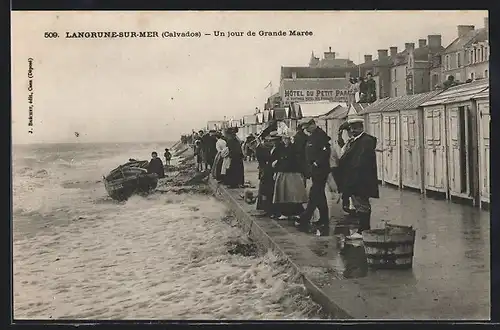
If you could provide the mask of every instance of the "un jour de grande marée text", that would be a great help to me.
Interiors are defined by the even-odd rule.
[[[63,37],[66,39],[102,39],[125,38],[199,38],[203,36],[224,37],[228,38],[233,37],[301,37],[314,36],[312,31],[285,30],[273,31],[266,31],[262,30],[256,31],[250,30],[245,32],[243,31],[225,31],[215,30],[210,32],[190,31],[184,31],[180,32],[176,31],[166,31],[162,32],[158,31],[66,31]],[[46,31],[44,34],[44,38],[49,39],[55,39],[60,37],[60,33]]]

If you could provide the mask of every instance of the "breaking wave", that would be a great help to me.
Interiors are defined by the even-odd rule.
[[[299,319],[320,317],[319,307],[307,297],[304,287],[297,283],[285,264],[272,253],[259,253],[247,256],[229,252],[227,242],[249,242],[238,227],[231,223],[224,205],[208,195],[164,193],[143,197],[135,196],[124,202],[116,202],[107,197],[101,178],[102,171],[108,171],[131,157],[147,159],[151,147],[140,153],[136,148],[112,152],[112,147],[98,153],[106,158],[94,157],[93,150],[74,154],[65,149],[66,154],[44,158],[51,161],[26,164],[21,157],[14,159],[14,314],[16,319],[56,319],[60,318],[81,319]]]

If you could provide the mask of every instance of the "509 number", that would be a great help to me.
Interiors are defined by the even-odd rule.
[[[58,33],[56,32],[45,32],[44,34],[44,38],[56,38],[58,37]]]

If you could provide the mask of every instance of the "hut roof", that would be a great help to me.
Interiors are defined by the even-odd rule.
[[[361,111],[357,113],[360,115],[362,115],[370,113],[380,112],[381,110],[382,109],[389,104],[390,100],[390,98],[380,98],[382,99],[377,99],[377,100],[366,107]]]
[[[487,89],[473,96],[473,99],[485,98],[489,98],[490,95],[490,91],[489,86]]]
[[[344,103],[324,101],[317,101],[313,102],[298,102],[299,110],[299,118],[310,117],[317,117],[328,114],[340,105],[343,107]]]
[[[477,94],[486,90],[489,86],[489,79],[484,79],[482,80],[477,80],[473,82],[469,83],[462,84],[455,86],[449,88],[420,105],[423,106],[430,106],[434,105],[443,104],[466,101],[471,99]]]
[[[243,118],[243,124],[256,124],[257,122],[257,116],[255,115],[245,115]]]
[[[443,91],[437,90],[438,91],[433,91],[425,93],[421,93],[412,95],[406,95],[398,97],[392,98],[393,100],[388,103],[380,110],[385,112],[405,110],[416,109],[425,102],[429,100],[435,96],[441,93]]]
[[[272,119],[281,120],[285,119],[288,117],[287,114],[287,110],[284,108],[275,108],[274,110],[273,108]]]
[[[344,118],[346,117],[349,110],[349,109],[350,108],[339,105],[330,113],[323,117],[325,118],[322,119],[337,119]]]

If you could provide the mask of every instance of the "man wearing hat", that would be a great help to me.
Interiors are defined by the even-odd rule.
[[[338,175],[340,182],[342,193],[351,198],[355,211],[354,215],[359,221],[359,233],[370,228],[371,206],[368,198],[379,198],[379,193],[377,171],[376,155],[375,151],[377,140],[376,138],[364,132],[363,119],[359,118],[352,118],[347,121],[349,125],[348,129],[352,137],[347,143],[346,148],[339,161]]]
[[[330,137],[320,128],[316,124],[313,118],[302,123],[302,126],[307,133],[308,137],[305,152],[308,175],[312,181],[312,185],[309,192],[309,196],[307,206],[305,210],[301,215],[298,224],[300,230],[307,230],[308,225],[316,208],[319,210],[320,217],[318,223],[317,234],[324,236],[328,235],[329,231],[329,212],[325,190],[328,177],[330,174]]]
[[[259,184],[257,204],[256,208],[259,210],[264,211],[265,215],[273,217],[276,213],[273,204],[274,184],[275,186],[274,173],[272,165],[272,152],[274,152],[274,146],[281,138],[276,131],[267,133],[263,141],[259,138],[259,143],[256,148],[256,156],[258,163],[259,175],[258,173]]]
[[[295,153],[297,157],[298,164],[302,174],[306,178],[307,171],[306,169],[305,152],[307,141],[307,136],[304,132],[302,123],[297,124],[297,131],[293,139],[293,148]],[[306,181],[304,180],[304,186]]]

